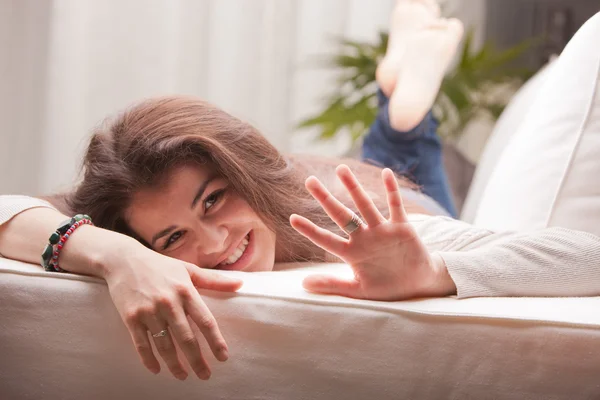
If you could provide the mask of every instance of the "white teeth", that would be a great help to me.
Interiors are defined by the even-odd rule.
[[[245,250],[249,242],[248,237],[249,239],[248,235],[247,235],[233,253],[233,254],[229,256],[226,260],[221,263],[223,265],[227,265],[235,263],[244,253]]]

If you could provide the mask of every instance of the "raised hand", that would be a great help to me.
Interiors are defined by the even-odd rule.
[[[386,189],[389,211],[389,219],[383,216],[350,170],[346,165],[340,165],[335,172],[351,196],[364,221],[354,218],[358,223],[353,222],[354,213],[331,194],[317,178],[311,177],[306,180],[306,187],[313,197],[318,201],[329,216],[339,227],[349,234],[347,239],[318,226],[302,216],[292,214],[290,221],[293,227],[300,233],[325,250],[335,255],[351,266],[354,272],[354,279],[342,279],[337,277],[324,275],[312,275],[306,278],[303,284],[307,290],[325,294],[335,294],[354,298],[378,300],[400,300],[415,297],[448,295],[455,291],[455,287],[447,271],[443,260],[436,254],[430,254],[408,221],[403,205],[398,184],[392,171],[388,169],[382,170],[382,179]]]

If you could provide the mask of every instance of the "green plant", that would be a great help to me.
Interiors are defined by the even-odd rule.
[[[444,138],[456,138],[473,118],[483,115],[488,115],[495,120],[499,117],[507,103],[508,99],[489,94],[496,88],[510,86],[515,90],[534,73],[528,69],[511,67],[512,62],[535,44],[537,40],[527,41],[509,49],[500,51],[488,41],[479,50],[475,50],[473,45],[474,31],[469,29],[463,42],[458,63],[445,77],[433,108],[435,117],[440,121],[439,133]],[[376,43],[367,43],[340,39],[340,52],[329,60],[326,65],[342,70],[336,90],[329,97],[327,106],[321,113],[310,117],[299,124],[299,128],[316,127],[320,128],[320,139],[329,139],[342,132],[349,132],[354,142],[365,134],[376,116],[377,108],[375,71],[387,48],[388,32],[381,32]]]

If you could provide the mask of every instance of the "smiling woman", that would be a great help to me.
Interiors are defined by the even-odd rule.
[[[299,156],[287,157],[281,154],[254,128],[200,99],[180,96],[151,99],[137,105],[111,120],[106,121],[92,136],[84,161],[84,179],[67,201],[72,210],[85,209],[98,226],[133,236],[152,249],[205,268],[235,269],[248,271],[271,270],[275,262],[325,259],[325,252],[291,227],[288,221],[292,213],[303,215],[321,226],[340,231],[302,185],[310,172],[329,182],[337,162]],[[372,193],[378,193],[378,203],[385,208],[383,188],[378,184],[379,168],[351,161]],[[244,257],[236,261],[235,256],[246,238],[248,245]],[[408,202],[405,206],[410,211],[426,212],[423,207]],[[341,195],[347,206],[353,207],[351,198]],[[403,187],[415,187],[406,180],[399,178]]]
[[[135,227],[135,234],[154,250],[205,268],[251,271],[269,270],[274,263],[275,236],[259,216],[230,186],[226,179],[212,175],[206,166],[196,165],[192,166],[186,165],[171,170],[159,185],[143,188],[134,195],[124,214],[124,220],[127,226]],[[158,232],[156,227],[167,227]]]

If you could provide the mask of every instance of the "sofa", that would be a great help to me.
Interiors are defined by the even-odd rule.
[[[0,399],[347,399],[600,399],[600,297],[576,298],[472,298],[459,300],[453,297],[393,302],[375,302],[306,293],[301,286],[302,278],[313,271],[347,274],[350,269],[344,264],[281,265],[282,271],[247,274],[228,272],[245,280],[241,290],[234,294],[200,291],[215,316],[230,347],[230,360],[220,364],[209,356],[214,375],[208,382],[190,376],[184,383],[173,378],[164,367],[160,375],[152,375],[143,367],[102,280],[90,277],[45,272],[41,267],[0,258]],[[476,172],[461,218],[467,221],[493,230],[524,230],[560,226],[587,231],[600,236],[600,159],[600,13],[582,27],[559,58],[527,83],[509,105],[496,127]],[[204,353],[210,354],[202,340]]]

